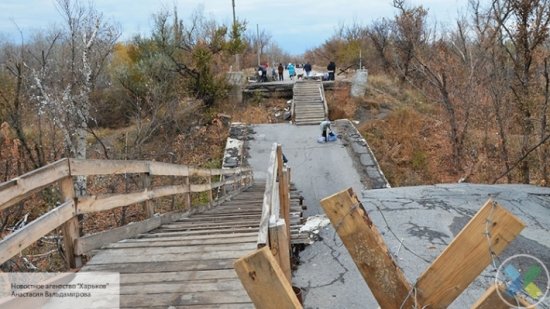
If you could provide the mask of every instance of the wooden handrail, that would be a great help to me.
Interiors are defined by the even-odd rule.
[[[51,231],[57,228],[75,216],[75,204],[73,200],[70,200],[53,209],[30,223],[26,226],[16,231],[0,242],[0,265]]]
[[[73,176],[82,176],[124,174],[131,173],[153,176],[173,176],[185,178],[185,184],[147,188],[143,191],[124,194],[104,194],[93,196],[87,196],[69,200],[45,214],[39,217],[23,228],[11,234],[0,242],[0,265],[54,229],[63,225],[78,214],[97,212],[151,200],[156,198],[178,194],[187,194],[201,192],[206,192],[225,185],[249,183],[252,178],[252,170],[248,168],[222,169],[202,169],[181,165],[149,161],[95,160],[63,159],[0,184],[0,211],[21,201],[46,187],[56,184],[63,179],[68,180],[67,186],[71,185]],[[190,176],[208,177],[208,182],[204,184],[192,184],[188,181]],[[217,182],[211,182],[211,176],[233,175]]]
[[[70,169],[67,159],[62,159],[55,162],[0,184],[0,211],[19,202],[34,193],[56,182],[61,179],[70,175]]]

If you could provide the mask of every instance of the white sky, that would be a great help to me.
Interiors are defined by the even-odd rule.
[[[369,24],[374,20],[383,17],[391,18],[396,13],[389,0],[235,0],[237,18],[248,21],[248,29],[255,31],[256,25],[271,34],[273,39],[286,51],[295,54],[300,54],[307,50],[323,44],[335,31],[339,24],[350,24],[354,22],[361,24]],[[123,33],[122,39],[128,39],[137,33],[148,34],[152,24],[152,14],[158,12],[160,8],[177,6],[181,17],[185,18],[201,4],[207,16],[213,17],[219,22],[229,25],[232,20],[232,7],[231,0],[171,0],[167,1],[147,0],[94,0],[95,7],[107,17],[120,23]],[[0,33],[9,38],[18,37],[16,23],[22,30],[27,38],[33,30],[44,29],[55,23],[61,23],[60,15],[56,8],[54,0],[0,0]],[[454,19],[467,8],[467,0],[408,0],[409,4],[421,4],[429,10],[429,20],[445,24],[452,24]]]

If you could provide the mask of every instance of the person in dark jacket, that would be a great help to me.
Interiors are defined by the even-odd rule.
[[[310,75],[312,68],[311,64],[308,62],[303,66],[306,76],[306,77],[310,77]]]
[[[284,67],[283,67],[282,63],[279,63],[278,67],[278,71],[279,81],[283,81],[284,80],[283,75],[284,71]]]
[[[334,61],[332,61],[328,64],[327,68],[328,72],[328,80],[332,80],[333,81],[335,80],[335,76],[336,66]]]

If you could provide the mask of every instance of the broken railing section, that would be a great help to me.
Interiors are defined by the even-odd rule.
[[[523,222],[492,200],[488,200],[485,204],[440,255],[417,280],[415,284],[408,283],[403,273],[393,260],[381,235],[353,191],[348,189],[321,200],[321,205],[350,254],[379,304],[383,308],[444,308],[448,307],[491,262],[494,255],[500,254],[525,226]],[[480,300],[477,308],[490,308],[484,306],[484,300]],[[495,299],[487,296],[487,301]]]
[[[257,244],[259,249],[235,262],[234,266],[245,289],[257,308],[302,308],[293,290],[291,281],[290,244],[290,171],[283,163],[283,155],[281,145],[274,143],[271,150],[266,181],[266,187],[263,199],[263,206]]]

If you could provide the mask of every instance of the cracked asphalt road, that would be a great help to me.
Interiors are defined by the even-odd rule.
[[[319,144],[315,141],[320,133],[318,126],[295,126],[287,124],[253,125],[254,134],[248,144],[249,164],[254,168],[256,180],[265,178],[272,142],[280,143],[292,169],[292,180],[302,192],[307,206],[306,216],[323,213],[319,203],[321,199],[350,187],[357,193],[372,220],[381,232],[391,252],[395,254],[399,252],[397,263],[403,270],[409,282],[413,283],[416,279],[452,240],[473,215],[477,212],[490,195],[503,206],[522,219],[528,225],[502,254],[502,258],[519,253],[533,254],[550,267],[550,189],[523,185],[508,185],[500,186],[459,184],[366,190],[360,181],[366,176],[356,170],[349,152],[340,140],[327,144]],[[307,247],[300,255],[302,263],[293,275],[293,284],[304,289],[304,307],[309,308],[377,308],[378,306],[369,289],[333,228],[331,224],[320,231],[321,240]],[[494,280],[494,272],[490,265],[449,308],[469,308]],[[399,241],[391,232],[416,254],[399,247]],[[546,298],[544,308],[550,308],[550,298]]]

